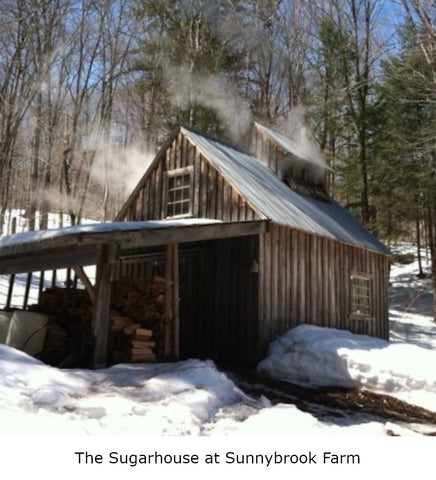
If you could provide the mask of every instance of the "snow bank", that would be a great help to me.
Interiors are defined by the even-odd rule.
[[[268,355],[258,366],[258,371],[263,374],[293,382],[322,386],[361,387],[374,391],[391,395],[421,406],[436,411],[436,376],[434,368],[436,361],[436,352],[407,343],[392,343],[362,335],[356,335],[346,331],[308,325],[302,325],[291,330],[271,344]]]
[[[171,364],[123,364],[96,371],[78,370],[61,370],[47,366],[24,353],[0,344],[0,435],[105,435],[188,436],[305,435],[332,435],[345,436],[386,435],[387,430],[403,433],[401,426],[355,417],[350,423],[344,420],[343,424],[332,424],[328,421],[322,421],[292,405],[273,405],[263,397],[257,400],[248,397],[238,389],[226,375],[218,371],[212,361],[189,360]],[[404,435],[413,435],[414,431],[406,430]]]
[[[365,436],[385,436],[387,430],[395,431],[398,435],[414,435],[411,431],[389,423],[384,424],[374,421],[362,420],[350,425],[334,425],[319,421],[313,415],[301,411],[295,405],[287,404],[279,404],[261,409],[242,421],[228,418],[217,421],[209,433],[213,435],[242,436],[262,435],[271,436]]]
[[[107,369],[95,371],[79,370],[61,370],[47,366],[24,353],[0,344],[0,414],[1,434],[88,435],[198,435],[204,423],[212,420],[218,410],[239,402],[253,403],[222,373],[218,371],[213,363],[190,360],[173,364],[156,364],[118,365]]]

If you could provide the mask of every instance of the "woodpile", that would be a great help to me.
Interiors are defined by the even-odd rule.
[[[152,341],[153,331],[142,327],[140,323],[135,323],[128,317],[122,316],[117,313],[112,313],[110,319],[111,319],[108,360],[110,364],[132,362],[156,362],[156,355],[154,351],[157,342]]]
[[[111,300],[111,304],[113,308],[132,319],[137,323],[146,324],[150,326],[155,326],[160,324],[164,321],[165,295],[165,278],[156,276],[151,280],[144,280],[130,279],[126,278],[112,282]]]
[[[165,278],[156,275],[152,280],[122,279],[112,282],[111,303],[112,307],[125,316],[132,320],[133,324],[138,326],[141,329],[151,330],[153,334],[154,348],[154,353],[159,359],[164,355],[163,346],[164,342],[165,304]],[[143,339],[143,341],[152,341]],[[134,331],[131,335],[135,335]],[[137,335],[144,335],[139,333]]]
[[[152,330],[147,329],[143,328],[137,328],[132,338],[131,360],[134,362],[152,362],[156,361],[156,357],[153,351],[153,349],[156,345],[154,341],[152,341],[153,334]]]
[[[125,278],[112,282],[111,293],[110,333],[108,342],[108,364],[127,362],[154,362],[158,358],[163,358],[165,307],[165,278],[156,276],[150,280],[129,279]],[[47,289],[41,293],[39,304],[33,306],[32,310],[45,313],[50,316],[50,323],[45,347],[52,352],[56,351],[68,351],[67,345],[75,345],[85,338],[93,342],[92,324],[93,306],[86,291],[69,288],[60,288],[56,287]]]
[[[55,349],[63,344],[68,340],[76,341],[76,340],[84,337],[93,338],[92,329],[92,305],[88,295],[84,290],[69,289],[65,288],[53,287],[43,291],[40,296],[39,303],[30,307],[31,310],[43,313],[49,316],[49,322],[46,340],[46,348]]]

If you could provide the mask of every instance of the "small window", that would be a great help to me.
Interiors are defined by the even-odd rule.
[[[363,275],[357,275],[353,274],[351,277],[351,315],[370,316],[371,314],[371,300],[370,277]]]
[[[184,169],[182,170],[178,170],[167,172],[166,208],[166,217],[187,216],[191,214],[191,196],[192,174],[191,170]]]

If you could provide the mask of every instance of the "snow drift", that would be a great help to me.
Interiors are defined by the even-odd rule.
[[[373,391],[392,395],[436,412],[436,376],[433,368],[436,363],[436,352],[407,343],[392,343],[362,335],[356,335],[346,331],[308,325],[302,325],[289,331],[272,343],[267,356],[258,366],[259,373],[292,382],[323,386],[337,386],[349,388],[362,387]]]
[[[88,434],[107,435],[199,435],[203,424],[211,420],[220,408],[242,402],[255,405],[255,401],[248,398],[222,373],[217,370],[212,362],[202,362],[198,360],[189,360],[172,364],[124,364],[97,371],[79,370],[61,370],[45,365],[24,353],[4,345],[0,345],[0,416],[1,434],[84,435]]]

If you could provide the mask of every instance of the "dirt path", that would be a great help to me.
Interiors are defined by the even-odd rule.
[[[388,421],[412,424],[425,424],[432,433],[426,434],[436,436],[436,413],[427,410],[407,403],[389,396],[359,389],[325,388],[311,389],[283,381],[261,376],[250,370],[242,370],[226,369],[226,372],[243,391],[253,396],[263,395],[273,403],[292,403],[302,410],[310,413],[318,417],[322,417],[326,415],[334,416],[337,411],[352,413],[359,413],[376,416]]]

